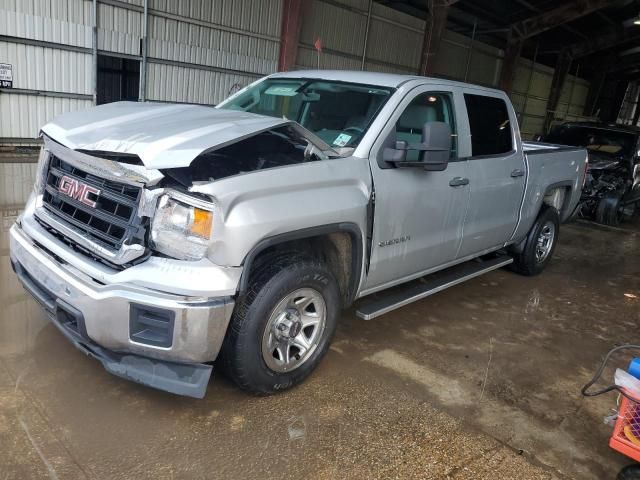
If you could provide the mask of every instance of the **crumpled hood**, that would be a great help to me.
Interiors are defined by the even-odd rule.
[[[205,151],[221,147],[265,130],[290,123],[288,120],[248,113],[193,105],[126,102],[116,102],[76,112],[60,115],[42,128],[42,132],[54,140],[73,150],[113,152],[138,155],[147,168],[157,169],[183,167],[187,166],[199,155]]]

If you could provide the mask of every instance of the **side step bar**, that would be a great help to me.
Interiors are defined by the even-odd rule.
[[[422,299],[458,284],[481,275],[490,271],[495,270],[512,263],[514,259],[505,255],[486,260],[473,260],[423,278],[419,283],[411,282],[409,287],[397,287],[385,296],[365,304],[355,312],[358,317],[365,320],[370,320],[411,303]]]

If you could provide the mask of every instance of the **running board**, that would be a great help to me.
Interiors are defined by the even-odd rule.
[[[395,287],[390,294],[361,306],[356,312],[357,316],[365,320],[369,320],[422,299],[468,280],[510,264],[514,261],[512,257],[504,255],[486,260],[473,260],[450,268],[427,277],[423,277],[419,283],[411,282],[409,287]]]

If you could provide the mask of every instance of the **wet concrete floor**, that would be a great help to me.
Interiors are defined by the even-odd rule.
[[[330,353],[306,383],[291,391],[271,397],[254,397],[241,392],[220,375],[215,375],[204,400],[181,398],[142,387],[107,374],[98,363],[72,348],[13,277],[8,258],[8,229],[31,187],[33,165],[0,164],[1,231],[0,249],[0,479],[146,479],[307,478],[610,479],[628,461],[607,447],[611,429],[602,421],[615,405],[615,395],[583,399],[579,388],[590,378],[603,354],[616,344],[639,342],[640,298],[640,221],[620,229],[603,228],[584,222],[563,226],[554,261],[540,277],[525,278],[504,270],[496,271],[369,322],[356,319],[353,310],[344,312]]]

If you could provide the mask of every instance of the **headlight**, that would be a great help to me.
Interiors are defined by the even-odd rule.
[[[186,195],[178,194],[161,196],[152,222],[151,235],[152,247],[158,251],[174,258],[186,260],[198,260],[205,256],[213,232],[214,216],[212,208],[204,202],[199,202],[194,198],[192,204],[197,202],[198,206],[190,204],[190,200]]]

